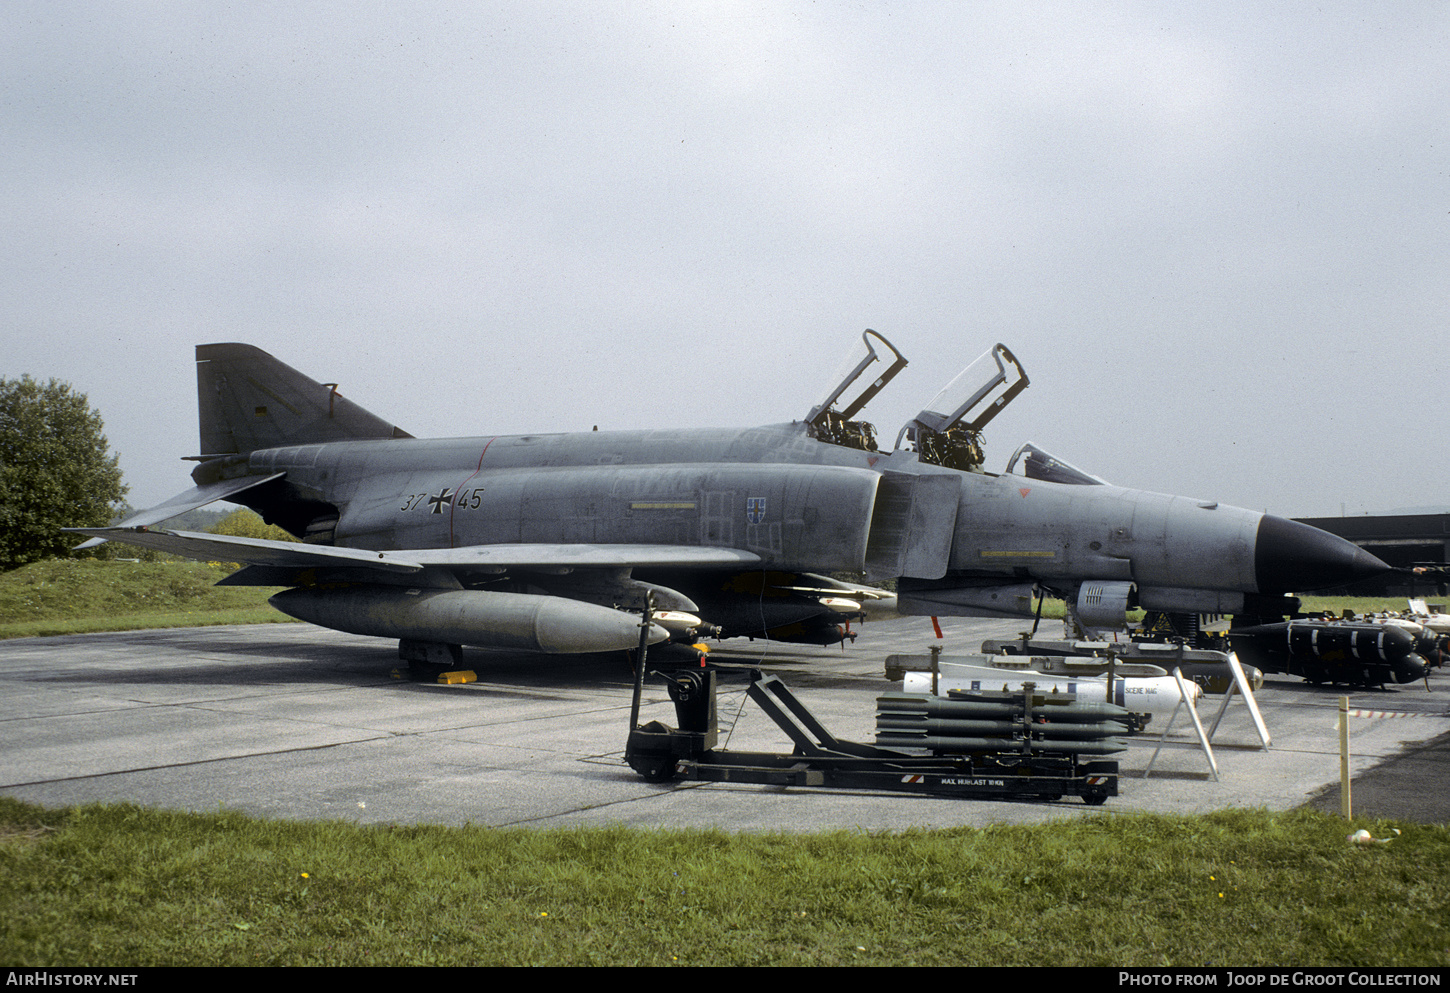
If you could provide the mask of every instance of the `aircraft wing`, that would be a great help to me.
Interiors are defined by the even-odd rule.
[[[401,573],[418,572],[428,567],[471,568],[502,572],[511,569],[566,572],[578,568],[751,566],[761,561],[757,554],[734,548],[637,544],[560,544],[526,543],[483,545],[441,549],[410,549],[380,552],[371,550],[138,527],[68,530],[197,559],[242,562],[255,565],[290,568],[366,567]]]
[[[416,572],[424,568],[424,564],[411,559],[406,552],[382,553],[366,550],[184,531],[142,528],[66,529],[100,538],[202,560],[241,562],[258,565],[309,568],[344,565],[353,566],[363,565],[392,572]]]
[[[688,567],[751,566],[761,562],[760,555],[739,549],[703,546],[637,544],[557,544],[517,543],[513,544],[479,545],[448,549],[413,550],[399,553],[414,556],[425,565],[448,567],[485,567],[556,570],[569,568]]]

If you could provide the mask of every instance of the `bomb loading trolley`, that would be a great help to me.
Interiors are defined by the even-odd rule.
[[[1101,757],[1122,747],[1120,742],[1093,731],[1091,743],[1074,737],[1072,727],[1093,723],[1074,701],[1034,692],[1030,686],[1012,694],[967,694],[961,699],[936,700],[920,694],[890,693],[878,699],[878,737],[900,742],[911,751],[836,739],[778,678],[752,670],[747,694],[793,741],[796,749],[788,754],[718,749],[715,669],[651,674],[666,681],[680,727],[672,728],[655,721],[639,727],[637,717],[641,679],[636,680],[636,706],[626,749],[626,762],[646,780],[661,782],[675,779],[848,789],[868,789],[975,798],[1055,800],[1074,795],[1095,806],[1118,794],[1118,762]],[[967,731],[949,726],[960,719],[964,708],[975,711],[971,722],[995,726]],[[1048,737],[1045,730],[1050,723],[1061,737]],[[958,710],[944,717],[934,711]]]

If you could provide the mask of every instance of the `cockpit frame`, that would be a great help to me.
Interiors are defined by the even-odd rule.
[[[885,337],[868,328],[861,335],[866,354],[858,361],[848,363],[845,373],[825,399],[813,407],[805,419],[811,437],[824,442],[873,452],[878,450],[874,426],[864,421],[851,420],[909,363]],[[887,362],[885,370],[873,380],[862,381],[863,376],[876,362]],[[853,388],[860,391],[839,410],[834,406]]]
[[[900,430],[896,444],[898,449],[909,436],[921,461],[966,471],[980,471],[984,460],[981,430],[1014,398],[1029,385],[1029,379],[1016,358],[1003,344],[999,343],[971,363],[934,397],[928,405]]]

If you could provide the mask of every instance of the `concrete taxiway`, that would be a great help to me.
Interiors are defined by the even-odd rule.
[[[632,682],[624,656],[551,657],[465,651],[476,683],[446,686],[395,678],[396,650],[390,642],[290,624],[166,630],[0,641],[0,793],[51,807],[105,800],[196,811],[233,810],[275,818],[509,826],[605,824],[757,830],[897,829],[1040,821],[1116,811],[1201,812],[1237,807],[1288,809],[1312,802],[1338,808],[1337,692],[1272,675],[1259,697],[1273,743],[1263,750],[1242,704],[1231,705],[1216,736],[1217,782],[1197,749],[1166,750],[1143,779],[1152,748],[1138,745],[1121,755],[1120,795],[1095,808],[1074,800],[1052,803],[967,800],[852,791],[693,783],[647,784],[622,763]],[[870,742],[874,735],[874,696],[893,687],[881,674],[884,656],[943,645],[946,654],[973,652],[984,638],[1013,637],[1024,625],[1016,621],[943,620],[944,641],[936,642],[927,618],[871,623],[844,649],[730,641],[713,656],[739,669],[723,678],[719,700],[723,747],[789,752],[789,739],[744,697],[745,673],[751,665],[778,674],[837,737]],[[1438,778],[1446,748],[1423,745],[1450,730],[1450,678],[1438,672],[1424,683],[1354,693],[1353,770],[1410,770],[1379,792],[1357,798],[1356,813],[1443,822],[1450,816],[1442,807],[1396,814],[1404,797],[1446,792]],[[648,682],[641,719],[676,723],[664,687]],[[1206,718],[1217,710],[1219,698],[1209,696],[1199,706]]]

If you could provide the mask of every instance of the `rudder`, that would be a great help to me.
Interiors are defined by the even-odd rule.
[[[196,346],[201,456],[249,453],[254,450],[289,445],[349,440],[407,438],[412,436],[336,393],[336,384],[320,384],[256,347],[238,343],[221,343]]]

